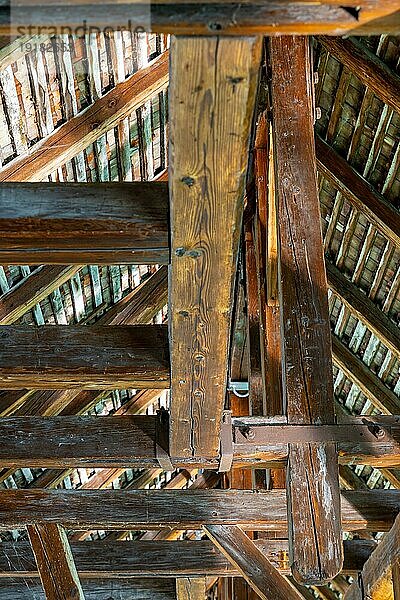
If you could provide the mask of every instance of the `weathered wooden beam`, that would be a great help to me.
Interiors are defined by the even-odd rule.
[[[275,169],[280,245],[280,303],[285,392],[288,421],[293,424],[332,423],[334,418],[333,380],[327,288],[320,220],[320,210],[317,184],[313,124],[313,99],[309,39],[304,37],[276,37],[269,40],[269,53],[275,153]],[[339,488],[336,446],[332,443],[307,445],[290,444],[289,452],[287,484],[293,576],[301,583],[318,584],[331,580],[341,569],[343,558],[341,541]]]
[[[183,529],[196,529],[206,524],[238,525],[249,530],[272,530],[282,532],[287,528],[287,510],[284,490],[260,491],[234,490],[94,490],[3,490],[1,494],[0,524],[3,529],[16,529],[30,524],[47,523],[60,523],[72,529],[152,529],[171,526]],[[359,530],[388,531],[400,509],[400,490],[371,490],[367,491],[342,491],[342,522],[344,530],[355,531]]]
[[[320,34],[343,35],[350,32],[357,34],[359,28],[364,35],[375,35],[389,31],[394,34],[400,29],[395,18],[388,22],[388,18],[396,13],[398,6],[395,0],[381,0],[377,2],[357,2],[347,0],[342,6],[335,0],[317,4],[294,1],[282,3],[278,1],[265,4],[259,1],[238,3],[221,1],[185,2],[151,2],[133,2],[131,6],[126,2],[111,3],[103,1],[95,4],[87,1],[70,2],[66,5],[59,0],[50,4],[36,0],[32,2],[20,2],[13,6],[11,22],[9,8],[3,6],[0,10],[0,33],[8,35],[12,33],[22,34],[67,32],[64,27],[79,28],[80,33],[85,27],[133,28],[160,33],[208,35],[218,33],[225,35],[315,35]]]
[[[0,419],[0,467],[36,467],[59,468],[78,467],[107,468],[111,467],[154,468],[158,466],[158,445],[161,439],[160,431],[164,427],[156,416],[133,416],[137,410],[135,402],[126,414],[100,417],[81,417],[69,416],[41,418],[37,416],[9,417]],[[234,419],[233,444],[233,464],[234,468],[273,466],[274,461],[283,464],[287,461],[289,443],[337,443],[340,461],[344,464],[366,464],[377,467],[400,466],[400,416],[387,416],[377,415],[372,417],[347,418],[345,422],[331,425],[291,425],[283,424],[273,418],[264,420],[263,424],[248,417]],[[218,468],[218,460],[207,460],[197,456],[171,460],[175,468],[196,468],[213,469]],[[144,396],[147,403],[154,398],[154,391],[145,391]]]
[[[0,185],[0,261],[4,264],[74,264],[169,263],[168,219],[168,193],[167,184],[163,182],[87,183],[4,183]]]
[[[344,39],[335,37],[321,36],[319,39],[329,53],[333,56],[352,72],[363,84],[376,94],[379,99],[392,108],[396,112],[400,113],[400,76],[381,59],[374,53],[361,41],[354,37]]]
[[[344,158],[339,155],[336,151],[317,135],[316,140],[316,146],[318,169],[323,176],[327,178],[342,195],[347,198],[355,208],[365,215],[370,222],[376,227],[381,234],[393,243],[396,247],[400,247],[400,214],[364,178],[354,170]]]
[[[47,600],[86,600],[81,586],[71,550],[65,530],[60,526],[56,524],[42,525],[28,525],[28,533],[45,594]]]
[[[345,345],[336,335],[332,334],[332,349],[334,362],[339,369],[341,369],[348,379],[354,383],[367,397],[376,408],[386,414],[396,414],[400,412],[400,400],[393,391],[389,389],[377,375],[357,356],[349,349]]]
[[[382,311],[377,306],[373,301],[354,284],[334,265],[328,261],[326,261],[327,274],[329,286],[335,295],[340,299],[353,315],[363,322],[370,331],[396,356],[400,358],[400,333],[399,329],[393,321]]]
[[[164,52],[145,68],[138,71],[123,82],[118,84],[106,94],[85,110],[62,125],[53,133],[33,146],[27,155],[16,158],[0,170],[0,181],[39,181],[46,178],[65,162],[71,159],[118,123],[137,109],[147,100],[164,88],[168,82],[168,52]],[[109,9],[109,15],[113,14],[113,9]],[[28,11],[32,17],[34,11]]]
[[[203,577],[207,575],[221,577],[235,577],[240,575],[238,570],[217,550],[212,542],[180,540],[172,542],[158,539],[153,541],[109,541],[106,537],[103,541],[71,542],[71,547],[77,570],[81,579],[106,579],[154,577]],[[0,578],[33,578],[39,576],[30,544],[26,542],[1,542],[0,547]],[[378,545],[372,540],[345,540],[344,545],[344,574],[353,575],[362,569],[366,561]],[[288,558],[288,541],[284,539],[262,539],[253,541],[257,548],[279,571],[286,574],[291,573]]]
[[[168,344],[166,327],[161,325],[131,326],[94,326],[90,327],[78,326],[51,326],[36,327],[22,326],[5,326],[0,329],[1,348],[0,353],[0,379],[2,388],[7,389],[23,388],[60,389],[77,387],[83,389],[150,388],[167,388],[169,384]],[[18,362],[14,361],[18,354]]]
[[[261,38],[218,38],[178,37],[171,40],[170,137],[170,196],[171,246],[170,296],[171,376],[171,452],[173,456],[191,456],[214,457],[219,454],[219,435],[226,390],[228,353],[233,297],[233,283],[236,269],[249,141],[262,45]]]
[[[13,323],[59,287],[75,275],[80,270],[80,265],[68,266],[49,266],[45,265],[35,270],[13,287],[0,298],[0,325],[8,325]]]
[[[177,579],[176,584],[176,588],[177,600],[205,600],[206,596],[206,581],[205,577],[199,578],[191,578],[186,577]]]
[[[223,525],[205,525],[204,530],[215,545],[236,568],[259,597],[263,600],[269,600],[273,598],[277,600],[301,600],[301,596],[290,582],[278,571],[240,527],[231,527]]]
[[[359,600],[366,597],[372,600],[390,600],[394,598],[392,578],[392,565],[400,558],[400,516],[398,516],[391,530],[386,534],[365,564],[360,575],[352,584],[344,596],[344,600]]]

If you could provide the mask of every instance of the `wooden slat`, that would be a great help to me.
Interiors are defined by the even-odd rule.
[[[187,578],[183,578],[177,579],[176,584],[177,600],[205,600],[206,596],[206,581],[205,577],[201,578]]]
[[[162,182],[91,183],[83,183],[5,183],[0,186],[0,261],[4,264],[74,264],[169,263],[168,222],[168,193],[167,184]]]
[[[168,78],[168,52],[165,52],[146,67],[140,70],[114,88],[78,115],[70,119],[49,136],[33,146],[29,153],[14,160],[0,170],[0,181],[39,181],[44,179],[59,167],[82,151],[102,135],[138,108],[147,100],[167,86]],[[29,10],[30,16],[34,14]]]
[[[175,456],[193,456],[214,457],[218,454],[220,425],[226,390],[228,349],[232,306],[232,287],[236,268],[249,138],[262,45],[260,38],[210,38],[178,37],[171,40],[170,139],[171,270],[170,275],[171,387],[171,453]]]
[[[320,221],[320,211],[316,175],[313,124],[312,83],[309,42],[307,38],[293,38],[279,37],[270,39],[271,83],[276,172],[276,184],[280,246],[280,300],[287,413],[289,423],[330,423],[334,418],[333,380],[327,288]],[[293,576],[301,583],[320,584],[333,578],[340,571],[343,558],[342,553],[338,472],[335,444],[291,445],[289,451],[287,482]]]
[[[342,274],[338,268],[330,262],[326,262],[328,281],[329,286],[334,293],[355,316],[366,325],[391,352],[400,358],[400,331],[394,322],[382,311],[377,306],[373,301],[346,277]]]
[[[103,540],[83,542],[71,542],[72,553],[81,579],[116,579],[120,577],[140,578],[145,577],[202,577],[208,575],[223,577],[239,577],[239,571],[217,550],[211,541],[165,541],[158,539],[154,541],[111,541],[106,538]],[[0,578],[30,578],[38,577],[37,567],[29,542],[1,542],[0,547]],[[376,542],[369,540],[349,540],[344,542],[344,550],[345,560],[343,573],[353,575],[362,569],[365,562],[376,547]],[[290,570],[288,558],[288,540],[261,539],[253,541],[260,552],[282,573],[289,574]]]
[[[67,535],[63,528],[56,524],[48,525],[30,525],[27,529],[45,594],[46,600],[86,600],[81,586],[68,540]]]
[[[236,568],[242,575],[251,587],[262,600],[269,600],[273,598],[277,600],[301,600],[302,597],[287,579],[283,576],[279,572],[258,548],[250,538],[238,527],[229,527],[222,525],[205,525],[204,530],[216,546]]]
[[[327,36],[321,36],[319,39],[327,50],[331,54],[345,66],[366,86],[378,96],[381,100],[395,111],[400,113],[400,76],[395,73],[387,64],[375,54],[361,41],[356,38],[351,38],[343,39]]]
[[[51,326],[36,327],[22,326],[5,326],[0,329],[1,348],[0,353],[0,381],[3,389],[28,388],[60,389],[77,387],[81,389],[150,388],[165,388],[169,386],[169,367],[167,334],[166,327],[161,325],[135,326]],[[18,354],[18,362],[14,361]]]
[[[151,529],[170,526],[182,529],[196,529],[205,524],[239,525],[250,530],[265,529],[282,532],[287,529],[287,510],[284,490],[261,491],[235,490],[87,490],[3,490],[1,495],[0,524],[3,529],[17,529],[25,525],[43,523],[60,523],[72,529]],[[388,531],[400,509],[400,490],[371,490],[367,491],[342,491],[342,523],[345,530]]]
[[[344,596],[344,600],[359,600],[362,598],[371,598],[371,600],[393,600],[392,565],[400,556],[400,516],[398,516],[392,528],[382,540],[366,562],[359,578],[354,581]]]
[[[348,199],[355,208],[365,215],[378,231],[396,246],[400,248],[400,214],[359,174],[331,147],[317,135],[316,140],[316,148],[318,163],[318,169],[332,184],[340,193]]]

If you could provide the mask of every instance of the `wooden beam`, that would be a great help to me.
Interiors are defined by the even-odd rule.
[[[351,381],[360,389],[376,408],[385,414],[395,414],[400,412],[400,401],[396,394],[386,386],[383,382],[363,361],[344,345],[344,344],[336,335],[332,334],[332,344],[333,360],[336,365],[345,375]]]
[[[347,591],[343,600],[358,600],[365,597],[374,600],[392,600],[394,597],[392,578],[392,565],[400,558],[400,516],[398,516],[391,530],[385,536],[365,564],[359,577],[353,583]]]
[[[288,421],[293,424],[333,423],[334,417],[333,383],[329,315],[317,180],[314,142],[311,57],[308,37],[276,37],[269,40],[269,50],[275,155],[275,169],[280,243],[280,302],[285,391]],[[290,444],[287,485],[290,528],[292,571],[294,576],[300,583],[321,584],[334,578],[341,569],[343,558],[336,445],[329,443],[308,445]]]
[[[66,533],[63,528],[56,524],[44,525],[28,525],[28,534],[35,557],[46,598],[46,600],[86,600],[81,586],[71,550]]]
[[[86,183],[47,183],[3,183],[0,187],[0,261],[4,264],[78,264],[169,263],[168,220],[168,185],[162,182]]]
[[[316,140],[316,148],[318,163],[318,169],[349,202],[358,210],[377,228],[379,232],[396,246],[400,248],[400,214],[368,182],[351,167],[345,159],[317,135]]]
[[[334,265],[326,260],[327,273],[329,286],[333,292],[344,304],[349,310],[355,316],[396,356],[400,359],[400,333],[398,328],[394,322],[382,311],[377,306],[372,300],[354,284]]]
[[[118,84],[111,90],[93,104],[76,116],[70,119],[53,133],[33,146],[27,155],[16,158],[0,170],[0,181],[39,181],[46,178],[59,167],[82,151],[102,135],[111,129],[120,121],[133,112],[153,96],[166,87],[168,80],[168,52],[165,52],[150,63],[147,67],[136,72],[123,82]]]
[[[170,289],[171,382],[171,452],[173,456],[191,456],[214,457],[218,455],[220,426],[226,391],[228,351],[231,322],[233,284],[236,268],[249,140],[262,45],[261,38],[212,38],[178,37],[171,39],[170,133],[170,160],[171,254]]]
[[[273,598],[277,600],[301,600],[301,596],[288,580],[280,573],[257,547],[251,539],[238,527],[230,527],[223,525],[205,525],[204,530],[215,545],[236,568],[259,597],[263,600],[269,600]]]
[[[39,327],[21,326],[5,326],[0,329],[1,346],[0,355],[0,372],[1,384],[4,389],[26,388],[49,389],[60,389],[77,387],[81,389],[152,388],[167,388],[169,384],[169,368],[167,334],[166,327],[161,325],[131,326],[94,326],[90,327],[74,326],[57,326],[52,325]],[[19,362],[14,361],[17,353]]]
[[[205,577],[199,578],[189,578],[185,577],[176,580],[176,586],[177,600],[205,600],[206,596],[206,581]]]
[[[284,490],[261,491],[239,490],[48,490],[22,490],[3,490],[1,495],[0,524],[3,529],[17,529],[29,524],[60,523],[71,529],[154,529],[171,526],[183,529],[197,529],[206,524],[238,525],[248,530],[260,530],[285,531],[287,526],[287,510]],[[342,522],[344,530],[355,531],[359,530],[388,531],[400,509],[400,490],[372,490],[368,491],[342,491]]]
[[[319,39],[329,53],[333,56],[346,67],[367,87],[384,103],[397,112],[400,113],[400,76],[372,51],[367,47],[365,43],[354,37],[344,39],[335,37],[321,36]]]
[[[318,35],[322,34],[343,35],[350,32],[357,34],[359,29],[363,35],[377,35],[388,32],[394,34],[400,29],[396,18],[397,0],[381,0],[377,2],[357,2],[348,0],[342,6],[336,1],[315,3],[293,1],[284,3],[274,2],[264,4],[258,1],[244,2],[239,6],[235,3],[215,0],[212,4],[207,0],[196,3],[190,1],[183,4],[179,1],[175,2],[133,2],[131,6],[126,2],[111,3],[103,1],[96,3],[84,1],[69,2],[66,6],[59,0],[50,4],[36,0],[13,5],[11,23],[9,10],[4,6],[0,11],[0,33],[7,35],[41,33],[65,33],[65,27],[80,27],[79,32],[84,31],[83,25],[117,29],[131,27],[156,33],[211,35],[216,32],[225,35]]]
[[[203,577],[207,575],[221,577],[236,577],[241,575],[235,566],[217,550],[212,542],[203,540],[199,541],[180,540],[172,542],[158,539],[153,541],[110,541],[107,537],[102,540],[83,542],[71,542],[71,547],[77,570],[82,581],[86,579],[116,579],[120,577],[134,578],[153,577]],[[30,543],[23,542],[1,542],[0,547],[0,579],[34,578],[39,576]],[[353,575],[362,569],[365,563],[376,547],[376,542],[369,540],[345,540],[344,545],[344,574]],[[279,571],[286,574],[291,573],[288,558],[288,541],[284,539],[262,539],[253,541],[256,547]]]
[[[87,467],[98,468],[105,467],[153,468],[159,465],[158,461],[161,425],[157,416],[149,415],[137,415],[136,401],[126,413],[121,409],[117,415],[97,417],[89,416],[47,416],[42,418],[37,416],[8,417],[0,419],[0,467],[29,468],[43,467],[52,468]],[[342,423],[324,426],[292,425],[283,424],[272,418],[261,424],[252,422],[251,418],[239,418],[233,432],[234,468],[273,466],[274,461],[284,465],[287,459],[289,443],[337,443],[341,464],[366,464],[377,467],[400,466],[400,416],[377,416],[349,418]],[[218,459],[209,460],[198,457],[171,459],[175,468],[191,468],[214,469],[218,467]],[[154,399],[155,392],[147,389],[143,394],[145,404]],[[137,401],[138,406],[143,407],[139,397]],[[168,446],[162,450],[168,452]]]

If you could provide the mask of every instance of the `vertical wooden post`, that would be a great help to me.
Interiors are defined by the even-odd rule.
[[[177,600],[205,600],[206,596],[206,578],[178,578],[176,581]]]
[[[320,221],[313,125],[312,79],[309,42],[306,37],[279,37],[270,39],[271,84],[280,248],[280,303],[284,358],[284,392],[286,396],[288,422],[295,424],[306,423],[317,424],[334,423],[334,407],[331,344],[326,279]],[[343,559],[337,456],[335,443],[323,444],[290,444],[287,479],[289,534],[293,575],[300,583],[320,585],[332,579],[341,570]]]

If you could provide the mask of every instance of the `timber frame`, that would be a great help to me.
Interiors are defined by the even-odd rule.
[[[0,3],[0,97],[0,600],[65,600],[108,600],[113,592],[118,599],[163,600],[400,600],[400,202],[400,5],[398,0],[247,1],[108,0],[12,0]]]

